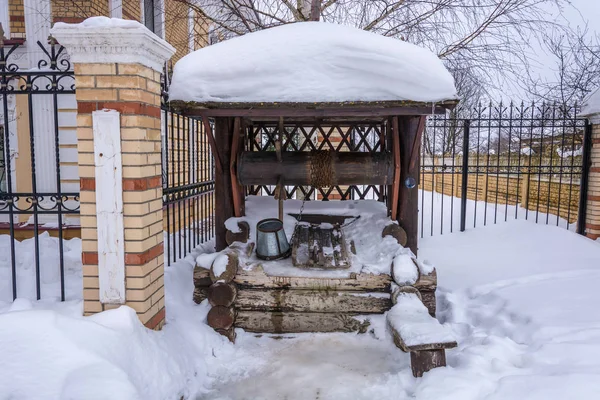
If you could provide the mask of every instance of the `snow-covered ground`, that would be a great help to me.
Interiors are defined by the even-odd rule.
[[[408,355],[395,348],[384,327],[382,316],[372,321],[373,330],[365,334],[303,334],[277,339],[240,332],[234,346],[203,324],[209,307],[192,303],[192,255],[165,270],[167,324],[161,332],[146,331],[127,307],[90,317],[81,317],[81,304],[76,301],[61,303],[19,301],[0,306],[0,399],[178,399],[182,396],[193,399],[484,399],[592,399],[600,392],[600,291],[600,244],[561,228],[514,220],[503,223],[421,239],[419,257],[435,265],[438,272],[438,318],[457,336],[459,347],[447,351],[448,367],[435,369],[419,379],[412,378]],[[0,252],[3,263],[7,255]]]
[[[431,261],[437,268],[440,285],[438,292],[438,318],[452,329],[459,342],[459,348],[447,351],[449,367],[433,370],[420,379],[413,378],[410,372],[408,355],[395,348],[379,320],[373,333],[363,335],[347,334],[298,335],[293,339],[276,340],[244,334],[239,336],[237,350],[216,363],[217,368],[210,371],[213,391],[201,399],[402,399],[406,398],[429,399],[589,399],[600,393],[600,292],[594,289],[600,284],[600,243],[594,242],[561,228],[535,224],[528,221],[512,221],[508,223],[472,229],[466,232],[427,238],[421,241],[420,257]]]

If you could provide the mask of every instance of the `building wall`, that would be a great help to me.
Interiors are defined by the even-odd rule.
[[[10,26],[10,39],[20,39],[25,38],[24,6],[23,4],[23,0],[8,0],[9,4],[9,10],[10,18],[9,16]]]
[[[87,18],[94,16],[109,16],[109,9],[108,0],[51,0],[52,10],[52,22],[54,23],[58,22],[77,23],[82,21]]]
[[[187,6],[183,3],[172,0],[165,0],[165,40],[177,49],[176,54],[170,59],[173,64],[189,52],[189,46],[190,38],[188,21],[189,17],[189,11]]]
[[[141,22],[141,5],[140,0],[122,0],[122,13],[123,19],[134,20]]]

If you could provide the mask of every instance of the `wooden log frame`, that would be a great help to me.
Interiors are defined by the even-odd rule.
[[[266,290],[248,289],[239,289],[237,295],[235,306],[238,311],[266,311],[320,313],[343,313],[366,314],[376,313],[380,315],[392,307],[390,295],[386,293],[377,293],[341,291],[273,289]]]
[[[383,274],[379,275],[350,273],[349,278],[321,278],[299,277],[288,277],[270,276],[265,273],[262,266],[258,265],[251,270],[238,269],[237,273],[233,281],[237,284],[239,289],[285,289],[337,291],[389,292],[392,279],[390,275]]]
[[[346,313],[314,313],[292,312],[245,311],[239,311],[236,318],[235,326],[250,332],[257,332],[278,334],[285,333],[316,332],[349,332],[366,333],[370,325],[369,319],[360,320],[355,318],[356,314]]]
[[[207,324],[211,327],[216,330],[220,329],[227,330],[233,327],[235,320],[235,315],[236,311],[233,307],[215,306],[210,309],[207,315]]]
[[[331,185],[360,185],[364,184],[383,185],[392,184],[394,173],[393,156],[386,152],[365,153],[359,152],[331,152],[328,157],[331,163],[324,164],[332,170],[330,175],[325,171],[320,158],[328,150],[312,151],[286,151],[281,154],[281,162],[274,151],[247,151],[240,154],[238,165],[238,180],[244,185],[277,185],[283,176],[286,185],[317,185],[318,182],[314,182],[313,170],[316,169],[323,172],[331,181]]]

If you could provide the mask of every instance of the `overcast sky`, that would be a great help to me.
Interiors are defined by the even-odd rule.
[[[582,30],[587,25],[591,33],[595,32],[600,34],[600,0],[570,0],[573,6],[568,6],[560,10],[553,6],[549,7],[548,12],[548,18],[552,19],[561,24],[569,24],[574,30],[579,26]],[[531,70],[533,76],[537,75],[549,81],[555,81],[555,77],[557,65],[556,59],[545,50],[542,46],[531,42],[532,52],[530,71]],[[505,99],[506,100],[525,99],[529,97],[523,89],[517,83],[509,81],[503,84],[498,93],[496,90],[492,90],[491,96]]]

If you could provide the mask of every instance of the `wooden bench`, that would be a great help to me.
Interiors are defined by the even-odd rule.
[[[396,304],[387,314],[387,325],[392,334],[395,345],[405,352],[410,352],[412,373],[416,377],[420,377],[426,372],[434,368],[446,366],[445,349],[454,348],[457,344],[451,331],[430,315],[426,307],[415,293],[399,293]]]

